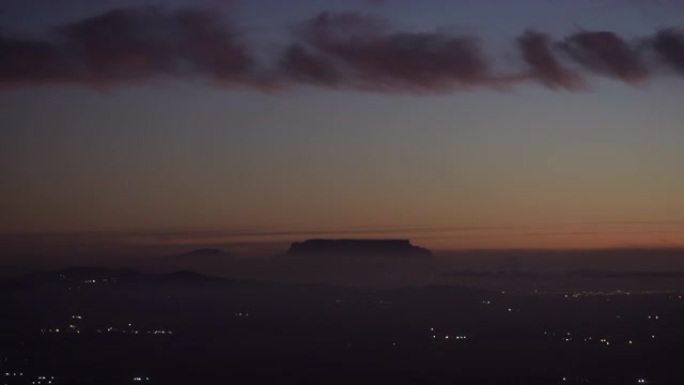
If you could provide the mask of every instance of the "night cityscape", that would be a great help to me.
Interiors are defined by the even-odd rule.
[[[426,384],[479,385],[684,385],[684,98],[684,2],[675,0],[0,0],[0,385]]]

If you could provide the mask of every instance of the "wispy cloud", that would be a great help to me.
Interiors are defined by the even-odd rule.
[[[652,41],[652,45],[655,50],[663,61],[684,75],[684,32],[672,29],[667,29],[661,31],[656,34]]]
[[[186,78],[200,75],[227,85],[249,81],[252,85],[256,80],[249,75],[254,65],[245,45],[240,42],[237,32],[221,19],[216,13],[200,9],[189,9],[168,11],[158,8],[137,8],[133,9],[116,9],[97,16],[64,25],[51,31],[51,36],[45,40],[14,38],[6,35],[0,36],[0,82],[5,86],[13,86],[43,84],[83,84],[97,87],[117,86],[167,78]]]
[[[526,32],[518,38],[518,44],[524,60],[531,67],[530,75],[549,88],[563,88],[569,90],[575,90],[584,88],[585,80],[576,72],[563,67],[564,66],[554,53],[551,39],[548,35],[535,31],[530,30]]]
[[[576,61],[595,73],[616,78],[629,83],[641,81],[649,77],[649,71],[643,62],[642,55],[635,46],[613,32],[607,31],[599,31],[595,32],[582,32],[569,36],[562,44],[563,49],[569,53]]]
[[[318,63],[327,65],[324,72],[321,67],[296,67],[293,74],[320,80],[320,72],[337,74],[336,84],[342,82],[349,87],[374,89],[385,91],[443,91],[485,83],[490,80],[488,64],[481,54],[478,39],[466,36],[450,36],[435,32],[422,33],[389,31],[381,20],[355,13],[332,14],[322,13],[296,27],[296,36],[313,49],[320,59]]]

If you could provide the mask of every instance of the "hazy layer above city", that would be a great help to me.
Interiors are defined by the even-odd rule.
[[[229,278],[281,282],[315,283],[367,287],[393,287],[450,284],[524,291],[541,290],[551,291],[581,289],[684,290],[684,250],[676,249],[540,250],[473,250],[436,252],[431,255],[409,256],[395,253],[391,251],[369,254],[347,252],[331,255],[324,252],[299,255],[288,255],[288,246],[283,244],[280,252],[264,255],[242,255],[229,249],[208,248],[191,251],[167,251],[155,254],[124,254],[120,255],[91,253],[66,255],[23,256],[5,259],[2,268],[3,275],[16,275],[38,270],[44,271],[86,266],[116,268],[126,268],[155,273],[166,273],[184,270]]]

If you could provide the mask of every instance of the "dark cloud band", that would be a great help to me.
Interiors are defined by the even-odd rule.
[[[170,11],[158,8],[135,8],[114,10],[53,29],[44,39],[18,38],[6,33],[0,35],[0,87],[7,88],[44,85],[71,84],[95,87],[112,87],[176,79],[198,79],[223,87],[286,88],[300,85],[388,92],[425,93],[444,93],[480,87],[494,88],[519,83],[539,83],[551,89],[578,90],[586,87],[588,75],[608,77],[631,84],[644,81],[659,74],[684,74],[684,32],[672,29],[657,31],[653,36],[632,41],[609,31],[585,31],[557,40],[541,32],[527,31],[516,39],[521,61],[502,70],[496,60],[483,54],[480,39],[472,36],[455,36],[437,32],[393,31],[384,21],[358,13],[320,14],[293,27],[291,31],[292,42],[284,49],[271,55],[266,63],[259,63],[253,49],[241,33],[218,13],[203,9],[185,9]]]

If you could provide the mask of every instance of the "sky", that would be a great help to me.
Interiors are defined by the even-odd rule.
[[[312,237],[339,238],[410,238],[415,243],[438,251],[454,249],[684,247],[684,180],[681,176],[684,140],[684,30],[680,29],[684,8],[682,1],[400,0],[109,1],[105,0],[3,0],[0,4],[0,166],[3,193],[0,203],[0,253],[47,253],[57,250],[101,251],[221,245],[251,252]]]

